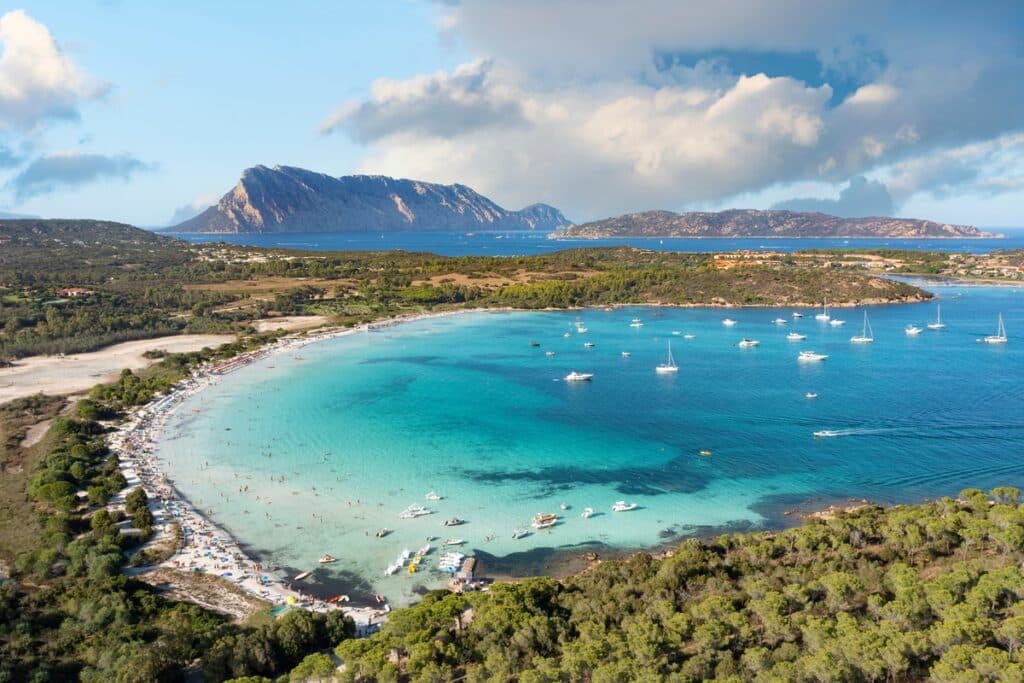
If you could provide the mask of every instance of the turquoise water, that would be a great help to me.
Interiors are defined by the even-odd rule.
[[[542,569],[550,551],[597,542],[615,548],[649,547],[686,534],[783,524],[782,510],[800,501],[855,496],[894,503],[956,493],[965,486],[1024,485],[1024,293],[1023,289],[928,285],[940,296],[946,329],[907,338],[902,329],[910,322],[922,326],[934,316],[935,304],[870,307],[875,344],[851,345],[849,337],[860,332],[862,308],[833,311],[848,324],[837,329],[807,316],[793,321],[789,309],[626,309],[564,312],[478,313],[430,319],[326,341],[254,363],[183,403],[173,415],[158,452],[180,491],[266,561],[292,571],[312,568],[323,552],[340,559],[314,577],[320,592],[383,593],[398,605],[445,581],[439,570],[383,577],[383,570],[404,547],[415,551],[429,536],[462,538],[493,567]],[[560,525],[515,541],[511,533],[539,511],[561,513]],[[997,313],[1004,315],[1011,342],[998,348],[976,342],[995,332]],[[670,340],[680,371],[675,377],[654,374]],[[400,520],[397,515],[412,502],[438,511],[414,520]],[[799,364],[795,358],[803,348],[830,355],[823,364]],[[591,383],[568,383],[560,379],[571,370],[595,373]],[[620,498],[639,503],[633,512],[612,513],[609,506]],[[440,522],[455,515],[468,520],[462,527],[444,528]],[[788,342],[784,335],[794,329],[809,335],[805,342]],[[761,340],[757,349],[737,348],[743,336]],[[841,436],[815,439],[816,430],[835,430]],[[382,540],[372,534],[382,526],[395,531]],[[590,331],[570,334],[578,317]],[[579,514],[588,505],[599,513],[584,521]],[[430,490],[445,497],[436,503],[424,500]],[[729,329],[720,323],[727,316],[739,322]],[[628,326],[634,316],[646,323],[639,329]]]

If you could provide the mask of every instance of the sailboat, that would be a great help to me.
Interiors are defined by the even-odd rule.
[[[671,342],[668,343],[668,357],[666,363],[660,364],[656,367],[656,372],[660,374],[678,373],[678,367],[675,362],[671,350]]]
[[[822,312],[815,315],[815,320],[826,321],[830,320],[830,315],[828,312],[827,299],[825,299],[823,303],[823,308]]]
[[[941,321],[941,306],[937,303],[937,316],[935,321],[927,323],[928,329],[938,330],[939,329],[943,329],[947,326]]]
[[[987,336],[982,340],[986,343],[993,344],[1005,344],[1007,341],[1007,337],[1005,327],[1001,313],[1000,312],[998,319],[998,324],[997,333],[994,335]]]
[[[871,343],[874,341],[873,334],[868,318],[867,311],[864,311],[864,322],[862,332],[862,334],[851,337],[850,341],[853,343]]]

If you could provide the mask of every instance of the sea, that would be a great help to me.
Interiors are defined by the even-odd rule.
[[[323,341],[263,359],[229,374],[175,408],[156,453],[182,495],[236,537],[257,559],[287,575],[317,567],[317,558],[328,552],[339,561],[319,568],[306,586],[320,595],[348,594],[357,602],[382,593],[392,605],[408,604],[450,578],[438,568],[439,543],[461,539],[460,551],[478,558],[483,575],[504,576],[556,573],[585,552],[607,555],[666,546],[688,536],[787,526],[796,517],[786,513],[863,499],[884,503],[913,503],[973,487],[1024,486],[1024,287],[914,281],[938,295],[935,302],[832,310],[846,324],[838,327],[814,320],[815,309],[735,309],[631,307],[553,312],[477,312],[425,319]],[[432,548],[416,572],[383,573],[404,549],[414,552],[429,541]],[[515,540],[512,534],[539,513],[557,513],[558,525]],[[939,304],[946,328],[908,337],[903,328],[935,320]],[[994,332],[1002,314],[1010,343],[990,346],[978,340]],[[670,347],[680,371],[675,376],[655,373]],[[849,338],[862,330],[867,313],[875,342],[853,345]],[[828,355],[822,363],[798,363],[801,349]],[[411,503],[432,511],[415,519],[399,519]],[[594,374],[589,382],[565,382],[573,370]],[[617,500],[637,504],[630,512],[612,512]],[[754,349],[737,347],[743,337],[760,341]],[[804,341],[787,341],[790,330],[807,335]],[[455,516],[465,524],[443,526]]]
[[[221,242],[243,245],[317,251],[334,251],[401,250],[415,252],[429,252],[447,256],[483,255],[490,256],[513,256],[543,254],[565,249],[627,245],[652,250],[694,252],[711,252],[745,250],[789,252],[813,248],[872,248],[926,250],[953,252],[985,253],[995,250],[1024,248],[1024,228],[1000,228],[989,231],[1005,234],[1001,239],[919,239],[869,238],[855,239],[833,238],[644,238],[637,237],[598,239],[549,239],[546,233],[525,231],[461,233],[443,231],[263,234],[171,234],[194,243]]]

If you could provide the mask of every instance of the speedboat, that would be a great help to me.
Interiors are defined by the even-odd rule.
[[[612,507],[612,511],[615,512],[631,511],[637,508],[638,504],[634,502],[630,503],[621,500],[614,503]]]
[[[551,351],[546,351],[545,354],[548,357],[553,357],[555,354],[555,352]]]
[[[560,509],[564,511],[568,510],[569,507],[567,503],[566,502],[562,502],[560,505]]]
[[[587,507],[582,511],[581,516],[583,519],[587,519],[593,515],[594,511],[592,507]]]
[[[581,373],[573,371],[566,375],[563,381],[572,382],[588,381],[592,379],[593,375],[592,373]]]
[[[426,500],[431,501],[439,501],[443,497],[432,491],[425,495]]]
[[[799,312],[794,311],[792,314],[792,317],[798,319],[803,317],[803,314]]]
[[[536,341],[530,341],[529,344],[530,347],[539,347],[540,345],[540,343]]]
[[[798,361],[805,362],[816,362],[825,360],[829,357],[824,354],[820,354],[813,351],[801,351],[798,356]]]
[[[399,518],[404,519],[412,519],[420,516],[432,514],[432,511],[417,504],[412,504],[401,513],[400,512]]]
[[[630,323],[630,327],[637,328],[642,327],[644,323],[638,318],[634,318]]]
[[[565,338],[569,338],[571,337],[571,333],[569,332],[565,332],[563,336]]]
[[[442,545],[447,547],[448,546],[460,546],[466,543],[462,538],[449,538],[444,541]]]
[[[922,331],[922,329],[916,326],[911,324],[911,325],[906,326],[905,331],[906,335],[911,336],[915,336],[919,335]]]
[[[594,347],[594,343],[589,341],[584,343],[584,347],[586,348],[590,348]]]
[[[734,326],[736,323],[736,321],[730,318],[726,318],[722,320],[722,324],[726,326]]]
[[[581,325],[578,326],[577,327],[577,333],[582,334],[586,333],[589,329]]]
[[[683,335],[683,338],[688,340],[696,338],[695,337],[695,335],[691,333],[689,333]]]
[[[623,358],[629,358],[631,355],[631,353],[627,351],[624,351],[620,353]]]
[[[835,437],[839,435],[839,432],[832,430],[822,430],[816,431],[813,434],[814,437],[824,438],[831,437]]]
[[[676,330],[674,330],[670,333],[674,336],[680,336],[682,333],[683,332]]]
[[[464,524],[466,520],[456,517],[443,521],[443,526],[456,526]]]
[[[552,513],[537,513],[531,523],[531,526],[536,529],[541,529],[553,527],[557,522],[558,518],[556,514]]]
[[[712,451],[707,449],[703,449],[699,451],[699,455],[703,457],[711,457],[712,455]]]
[[[389,529],[385,527],[378,530],[375,534],[375,538],[383,538],[390,533]]]
[[[328,554],[325,554],[319,558],[318,562],[322,564],[326,564],[333,563],[337,561],[334,557]]]
[[[835,320],[831,320],[829,324],[834,327],[838,327],[844,325],[845,325],[845,321],[840,319],[833,319]]]
[[[804,395],[806,399],[814,399],[818,398],[818,394],[814,392],[808,392]]]
[[[516,540],[523,538],[529,535],[529,530],[521,527],[518,527],[513,531],[512,536],[513,539]]]
[[[743,338],[738,344],[739,348],[751,348],[755,347],[759,345],[759,341],[751,339]]]
[[[806,335],[795,332],[791,332],[786,335],[787,340],[792,341],[801,341],[806,339],[807,337]]]
[[[784,325],[788,323],[788,321],[784,319],[780,318],[776,318],[773,322],[774,324],[779,325]]]

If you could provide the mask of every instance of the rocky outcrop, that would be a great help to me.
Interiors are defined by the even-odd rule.
[[[536,203],[520,211],[508,211],[463,184],[445,185],[381,176],[360,175],[335,177],[298,168],[257,166],[245,170],[238,184],[216,204],[195,217],[166,230],[187,233],[235,233],[389,231],[417,230],[464,231],[508,230],[553,230],[570,224],[556,208]]]
[[[980,230],[976,227],[944,224],[925,220],[883,217],[843,218],[820,213],[807,213],[784,210],[728,210],[719,212],[699,212],[677,213],[666,211],[651,211],[629,214],[572,226],[558,232],[554,237],[593,238],[633,236],[658,237],[869,237],[910,238],[977,238],[998,236]]]

